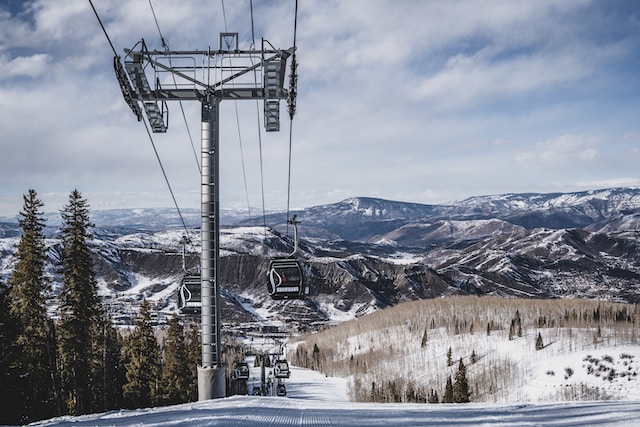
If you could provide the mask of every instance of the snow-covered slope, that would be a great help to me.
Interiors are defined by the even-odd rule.
[[[77,427],[136,426],[168,427],[173,426],[340,426],[350,427],[393,426],[460,426],[497,425],[504,426],[543,425],[583,426],[592,425],[615,426],[628,426],[640,424],[640,402],[636,400],[585,402],[562,402],[507,404],[467,404],[463,405],[445,404],[372,404],[348,402],[344,398],[347,386],[345,381],[324,376],[314,372],[293,367],[291,378],[288,382],[288,397],[265,397],[241,396],[165,407],[114,411],[76,417],[62,417],[31,424],[35,426],[48,427],[72,425]]]

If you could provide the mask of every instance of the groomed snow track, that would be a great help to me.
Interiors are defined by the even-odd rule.
[[[128,410],[76,417],[63,417],[34,424],[40,426],[56,426],[71,425],[75,427],[132,426],[221,426],[228,427],[265,426],[367,426],[401,427],[408,426],[472,426],[485,425],[518,426],[529,425],[562,426],[594,425],[619,426],[640,425],[640,404],[636,401],[613,401],[490,405],[482,404],[379,404],[323,401],[273,397],[236,396],[222,399],[165,407],[129,411]]]

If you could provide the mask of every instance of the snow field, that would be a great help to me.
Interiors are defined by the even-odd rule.
[[[236,396],[227,398],[165,407],[113,411],[76,417],[68,416],[38,422],[31,425],[43,427],[68,426],[80,427],[143,426],[164,427],[183,426],[198,427],[211,426],[236,427],[259,426],[327,426],[362,427],[449,426],[523,426],[528,425],[561,426],[579,426],[596,425],[625,427],[640,424],[640,406],[637,401],[549,403],[535,404],[469,404],[461,405],[447,404],[431,405],[427,404],[357,403],[344,400],[346,396],[346,381],[325,376],[313,371],[293,367],[288,387],[290,391],[287,397]]]
[[[552,324],[552,319],[564,318],[574,305],[586,307],[578,317],[591,313],[597,302],[567,301],[550,302],[465,297],[461,300],[418,302],[379,312],[306,337],[302,344],[308,353],[317,345],[320,351],[319,368],[329,375],[348,377],[351,382],[351,399],[367,401],[373,387],[399,387],[404,399],[416,392],[424,399],[433,388],[441,399],[448,376],[454,377],[461,359],[465,365],[474,402],[511,403],[575,400],[630,399],[640,398],[640,380],[637,374],[640,366],[640,347],[636,347],[640,330],[631,322],[614,323],[600,328],[586,327],[578,321],[573,328],[569,320],[561,327],[537,327],[532,325],[532,317]],[[515,304],[524,304],[519,309],[522,314],[522,337],[514,330],[510,335],[508,326],[517,310]],[[535,350],[537,334],[542,337],[544,348]],[[446,355],[451,348],[451,366]]]

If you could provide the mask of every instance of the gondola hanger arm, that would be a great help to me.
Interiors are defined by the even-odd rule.
[[[297,221],[297,215],[293,215],[288,221],[289,224],[293,225],[294,229],[294,247],[293,252],[292,252],[287,256],[292,257],[294,257],[297,253],[299,249],[298,242],[298,238],[297,225],[301,223],[301,221]]]

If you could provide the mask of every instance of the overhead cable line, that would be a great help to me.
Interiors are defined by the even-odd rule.
[[[150,142],[152,146],[160,167],[173,201],[181,222],[185,231],[187,239],[189,235],[189,231],[187,227],[176,199],[163,165],[155,144],[150,130],[146,120],[143,120],[144,125],[148,135]]]
[[[186,116],[182,101],[179,101],[179,104],[186,129],[196,164],[198,168],[199,174],[201,174],[201,168],[198,156]],[[169,50],[168,44],[161,31],[151,0],[149,0],[149,3],[154,20],[161,40],[162,47],[167,51]],[[175,74],[171,73],[173,79],[174,85],[177,85],[176,78]],[[169,57],[169,65],[172,66],[171,61],[171,57]]]
[[[248,188],[246,170],[244,156],[244,152],[243,148],[241,131],[237,101],[234,100],[234,104],[239,145],[241,158],[241,162],[243,178],[247,207],[249,218],[250,225],[252,221],[251,216],[251,210],[250,206]],[[224,4],[224,0],[221,0],[221,4],[224,22],[225,32],[228,32],[226,14],[226,12]],[[229,63],[232,68],[232,62],[230,57],[229,59]],[[227,46],[228,51],[231,46]]]
[[[115,56],[118,56],[118,54],[112,43],[110,38],[104,26],[100,17],[91,0],[89,0],[89,2],[100,25],[111,48]]]
[[[184,228],[185,229],[184,244],[191,244],[192,242],[190,234],[187,228],[170,185],[154,143],[146,123],[145,124],[150,140],[164,176],[168,187]],[[201,169],[198,157],[188,123],[182,102],[183,101],[179,101],[179,105],[181,110],[186,129],[197,167],[200,175],[201,173]],[[168,44],[161,31],[153,5],[151,0],[149,0],[149,3],[153,18],[161,40],[161,44],[165,51],[169,50]],[[186,271],[184,248],[183,249],[183,269]],[[175,74],[172,74],[174,85],[177,85]],[[169,65],[172,66],[171,61],[171,57],[169,57]]]
[[[189,233],[185,222],[175,197],[161,160],[152,137],[151,132],[148,125],[146,120],[142,120],[148,135],[155,154],[158,161],[165,180],[177,211],[181,222],[188,236]],[[119,59],[117,52],[114,47],[98,13],[93,4],[91,0],[88,0],[100,25],[104,33],[107,40],[113,51],[115,56]]]
[[[290,205],[291,183],[292,146],[293,124],[293,117],[295,113],[297,90],[297,74],[296,51],[297,22],[298,8],[298,1],[296,0],[295,3],[294,22],[293,45],[293,50],[291,66],[291,72],[289,81],[290,85],[288,103],[290,120],[289,125],[289,149],[288,170],[287,193],[287,219],[290,215]],[[288,233],[289,223],[287,223],[287,235]]]
[[[161,43],[162,47],[166,50],[168,50],[168,45],[165,40],[160,29],[160,28],[151,0],[149,0],[149,3],[152,14],[159,34],[161,39]]]
[[[256,99],[257,127],[258,136],[259,154],[260,173],[261,195],[262,208],[263,226],[265,238],[267,233],[266,214],[265,201],[264,178],[263,156],[262,151],[262,131],[260,123],[260,115],[259,100]],[[253,2],[254,1],[250,0],[251,27],[252,41],[251,49],[255,48],[255,34],[254,25]],[[257,87],[257,70],[253,69],[254,83]]]

